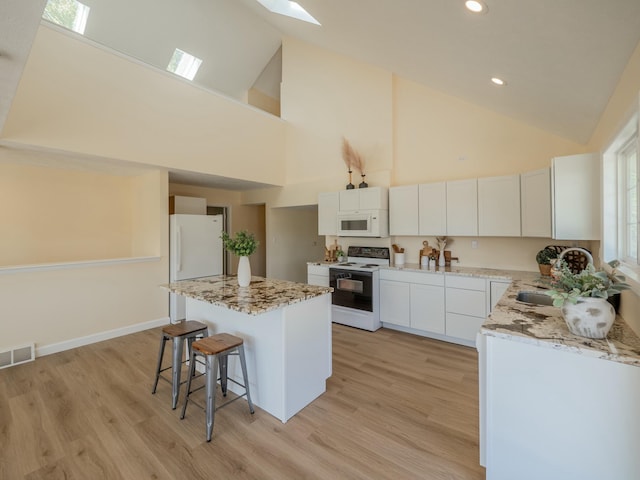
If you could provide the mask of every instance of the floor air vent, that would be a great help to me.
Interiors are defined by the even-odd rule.
[[[26,345],[15,347],[0,351],[0,369],[35,360],[34,359],[34,344],[32,343]]]

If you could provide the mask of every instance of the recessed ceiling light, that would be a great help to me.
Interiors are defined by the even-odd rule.
[[[472,12],[477,13],[486,13],[488,9],[487,5],[483,2],[478,0],[469,0],[465,1],[465,7]]]
[[[500,78],[496,77],[492,77],[491,80],[492,83],[498,86],[504,86],[508,83],[507,82]]]

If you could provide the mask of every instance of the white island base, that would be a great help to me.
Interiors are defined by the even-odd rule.
[[[251,397],[254,404],[280,420],[284,423],[319,396],[326,391],[326,381],[332,373],[331,322],[331,294],[326,294],[256,315],[242,313],[191,298],[186,299],[186,318],[208,324],[210,334],[227,333],[241,337],[244,341]],[[228,376],[242,384],[242,374],[237,357],[229,358]],[[229,381],[229,390],[239,394],[244,393],[243,389]]]

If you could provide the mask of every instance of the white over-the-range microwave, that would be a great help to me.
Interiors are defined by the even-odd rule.
[[[358,211],[338,212],[337,217],[337,236],[364,237],[389,237],[388,220],[388,210],[362,210]]]

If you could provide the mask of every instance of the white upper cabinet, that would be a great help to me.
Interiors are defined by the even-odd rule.
[[[442,236],[447,235],[447,209],[446,186],[445,182],[438,182],[436,183],[422,184],[418,186],[419,210],[419,235],[427,235]]]
[[[327,192],[318,194],[318,235],[337,235],[337,223],[336,221],[339,204],[339,197],[338,192]]]
[[[555,158],[552,162],[552,235],[554,239],[569,240],[599,240],[600,236],[600,163],[598,154],[582,154]]]
[[[419,235],[419,213],[418,190],[418,185],[409,185],[407,186],[390,187],[389,192],[389,225],[390,235]]]
[[[522,237],[538,237],[551,238],[551,192],[550,169],[546,168],[521,174],[520,178],[521,192],[521,215]]]
[[[348,190],[341,190],[339,193],[339,211],[374,210],[388,210],[389,206],[388,199],[388,190],[383,187],[371,187]]]
[[[478,236],[478,208],[477,185],[477,179],[471,179],[469,180],[463,180],[446,182],[446,211],[447,235],[452,236]]]
[[[495,236],[504,237],[521,235],[520,212],[520,175],[511,175],[512,176],[488,177],[478,179],[478,235],[483,236]]]

